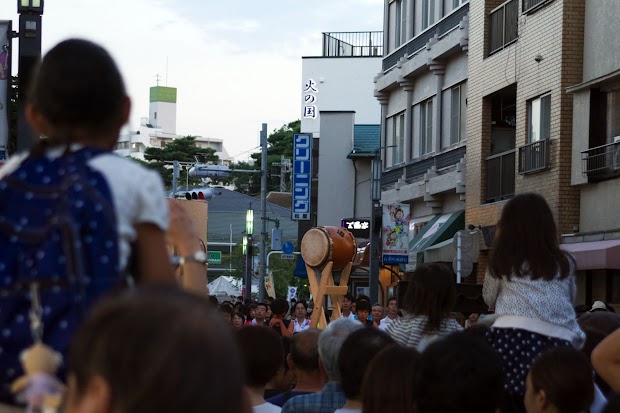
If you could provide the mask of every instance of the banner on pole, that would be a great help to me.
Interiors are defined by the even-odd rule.
[[[276,298],[275,288],[273,276],[273,273],[269,273],[265,278],[265,289],[267,293],[268,296],[274,299]]]
[[[293,286],[288,286],[288,292],[287,301],[291,302],[291,299],[295,298],[296,300],[297,296],[297,287]]]
[[[410,206],[406,204],[392,204],[383,206],[383,221],[382,235],[383,257],[383,264],[407,264],[409,256],[408,246],[409,242],[409,232],[408,219],[410,211]]]

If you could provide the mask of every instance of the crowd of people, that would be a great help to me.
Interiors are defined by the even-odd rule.
[[[455,278],[450,268],[436,263],[419,264],[408,276],[409,284],[402,303],[390,296],[385,307],[362,296],[344,295],[341,314],[333,314],[324,330],[312,328],[309,319],[315,303],[277,299],[266,302],[215,302],[207,297],[204,248],[180,208],[152,195],[163,191],[161,179],[141,166],[109,154],[129,113],[130,104],[118,69],[106,50],[85,40],[71,40],[60,43],[45,56],[28,93],[27,117],[44,138],[30,153],[16,156],[0,171],[0,247],[3,251],[0,273],[0,413],[16,400],[26,403],[28,412],[166,413],[175,412],[333,413],[380,412],[450,413],[454,412],[605,413],[620,412],[620,320],[611,307],[600,301],[587,308],[573,307],[576,296],[574,259],[559,248],[554,218],[542,195],[523,193],[505,203],[497,227],[482,291],[490,314],[454,314]],[[175,246],[180,257],[177,269],[168,265],[166,243]],[[66,384],[66,389],[50,376],[56,373]]]

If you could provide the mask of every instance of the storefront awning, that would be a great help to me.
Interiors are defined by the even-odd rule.
[[[465,222],[465,211],[461,210],[451,213],[445,214],[435,217],[429,221],[409,244],[409,262],[408,269],[411,269],[425,261],[424,254],[425,249],[444,241],[451,240],[456,232],[464,228]]]
[[[561,247],[564,251],[568,252],[575,258],[578,270],[609,269],[620,269],[620,240],[604,240],[606,241],[587,242],[566,244],[562,244]]]
[[[456,248],[453,241],[453,237],[449,239],[431,246],[424,250],[424,262],[439,262],[452,263],[456,255]],[[478,262],[479,248],[477,235],[472,236],[472,247],[467,251],[463,253],[463,254],[468,256],[474,263]]]

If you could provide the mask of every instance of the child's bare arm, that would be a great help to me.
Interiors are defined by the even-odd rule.
[[[616,392],[620,392],[620,329],[618,329],[599,343],[599,344],[593,351],[591,357],[592,365],[601,378]]]
[[[165,238],[165,233],[157,225],[149,223],[141,223],[136,226],[137,236],[135,256],[137,261],[137,277],[139,282],[149,283],[153,282],[158,283],[174,283],[175,281],[166,249]]]
[[[179,203],[168,199],[169,215],[169,229],[167,235],[168,242],[175,246],[180,256],[187,256],[199,251],[203,251],[203,245],[194,228],[194,225],[186,211]],[[207,275],[206,266],[198,262],[190,261],[183,266],[183,270],[182,285],[184,289],[204,296],[208,296]]]

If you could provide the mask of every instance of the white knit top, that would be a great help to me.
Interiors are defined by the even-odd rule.
[[[510,282],[504,277],[499,279],[492,276],[487,271],[483,287],[483,297],[487,305],[494,308],[496,313],[499,317],[494,326],[521,328],[533,332],[565,339],[571,342],[577,348],[581,348],[585,340],[585,334],[577,324],[573,304],[576,294],[575,276],[573,272],[567,277],[563,279],[556,278],[550,281],[541,278],[534,280],[529,277],[522,277],[512,276]]]

